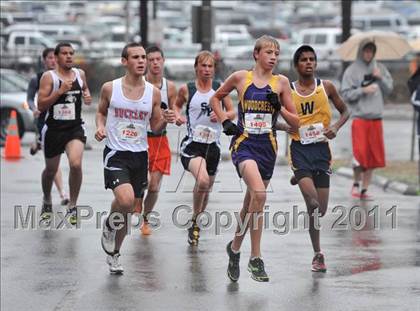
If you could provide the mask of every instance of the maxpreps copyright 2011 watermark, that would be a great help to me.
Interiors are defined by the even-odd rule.
[[[205,211],[199,214],[196,220],[199,227],[203,230],[213,231],[215,235],[219,235],[223,232],[238,226],[241,234],[251,225],[255,228],[258,223],[258,218],[262,218],[263,230],[272,230],[275,234],[284,235],[291,231],[308,230],[310,217],[308,211],[300,210],[296,204],[289,210],[270,211],[269,205],[265,207],[263,213],[249,213],[242,221],[239,211]],[[108,215],[108,211],[99,211],[95,212],[91,206],[78,206],[77,224],[73,226],[69,221],[69,215],[62,211],[54,211],[48,221],[41,218],[34,205],[30,205],[25,208],[20,205],[14,205],[14,230],[48,230],[81,229],[94,219],[96,228],[101,230],[103,221]],[[356,205],[349,208],[338,204],[327,213],[327,217],[334,217],[328,228],[333,231],[342,230],[364,230],[368,225],[370,230],[378,230],[384,226],[388,226],[392,229],[397,229],[397,205],[387,208],[381,208],[377,205],[367,208]],[[171,222],[177,229],[185,229],[191,226],[192,207],[187,205],[177,205],[171,214]],[[132,230],[139,229],[143,222],[143,216],[139,214],[129,214],[127,216],[127,233],[130,234]],[[158,230],[162,227],[161,214],[155,210],[148,214],[148,221],[153,230]],[[121,229],[124,224],[124,215],[115,211],[110,216],[110,226],[115,229]],[[316,210],[312,213],[314,221],[314,227],[320,231],[327,225],[321,226],[321,214]]]

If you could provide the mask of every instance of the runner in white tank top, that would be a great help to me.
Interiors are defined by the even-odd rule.
[[[119,251],[127,231],[128,214],[132,214],[136,201],[141,200],[142,194],[147,185],[147,171],[148,167],[147,150],[147,129],[148,123],[153,131],[160,131],[166,126],[167,122],[174,123],[176,114],[171,110],[166,110],[163,114],[160,108],[161,100],[159,90],[143,79],[146,68],[146,56],[144,48],[139,43],[128,43],[122,51],[122,65],[127,69],[124,77],[104,84],[101,90],[100,99],[96,116],[96,128],[95,138],[100,141],[107,137],[104,153],[104,165],[105,187],[112,189],[115,197],[111,206],[111,213],[104,221],[101,241],[103,250],[108,254],[107,261],[111,273],[123,273],[123,269],[119,261]],[[118,223],[114,223],[114,212],[124,216],[124,226],[116,230]]]
[[[205,210],[208,200],[209,192],[214,182],[220,157],[220,152],[219,141],[221,130],[221,125],[209,104],[209,100],[219,86],[220,83],[213,81],[215,61],[213,54],[208,51],[202,51],[197,56],[194,64],[196,75],[195,81],[187,83],[180,88],[176,101],[175,108],[177,117],[176,124],[180,125],[187,122],[187,135],[181,144],[181,161],[185,170],[189,170],[196,180],[196,185],[193,192],[193,212],[191,226],[188,230],[188,241],[190,245],[198,245],[200,227],[196,223],[196,217]],[[227,96],[222,103],[226,106],[233,107],[231,99]],[[186,118],[181,115],[181,110],[186,102]]]
[[[153,85],[145,81],[144,93],[139,99],[130,99],[123,95],[122,78],[112,81],[112,93],[107,112],[106,127],[106,146],[113,150],[138,152],[147,151],[147,129],[151,115],[152,109]]]

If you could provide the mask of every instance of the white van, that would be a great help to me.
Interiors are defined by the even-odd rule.
[[[298,48],[299,46],[304,44],[312,46],[315,50],[317,55],[318,60],[338,60],[339,58],[336,50],[337,50],[341,43],[342,33],[342,28],[307,28],[309,29],[304,29],[298,32],[297,36],[294,38],[295,48]],[[352,34],[358,31],[356,30],[352,30]]]
[[[385,31],[390,31],[398,33],[404,36],[409,36],[410,32],[410,28],[406,17],[403,16],[394,12],[384,11],[375,11],[368,8],[365,12],[356,12],[351,16],[352,23],[352,27],[364,31],[376,30]],[[333,21],[334,24],[341,24],[341,16],[337,16]]]
[[[23,32],[15,31],[4,37],[5,42],[4,47],[7,52],[12,53],[16,55],[30,54],[35,53],[41,53],[43,49],[48,47],[52,48],[56,46],[56,42],[49,39],[39,32]]]
[[[47,36],[51,36],[53,38],[67,36],[77,36],[81,34],[81,30],[79,26],[73,25],[68,25],[46,24],[29,24],[22,23],[18,24],[14,24],[4,29],[2,33],[9,34],[16,31],[23,32],[40,32]]]
[[[406,18],[398,14],[374,14],[352,15],[352,27],[363,30],[372,30],[391,31],[396,32],[404,36],[408,35],[410,31],[407,20]]]

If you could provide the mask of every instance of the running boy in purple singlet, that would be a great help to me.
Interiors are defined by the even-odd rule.
[[[263,223],[262,214],[266,199],[266,190],[273,173],[276,158],[277,144],[274,126],[280,114],[292,128],[299,128],[299,120],[292,101],[289,80],[284,76],[273,75],[273,70],[277,63],[281,47],[275,38],[264,35],[256,41],[253,54],[256,64],[252,71],[243,70],[234,72],[216,92],[210,100],[211,106],[222,123],[225,135],[233,135],[230,148],[233,162],[239,175],[247,185],[247,190],[242,209],[240,213],[242,223],[246,223],[250,229],[251,245],[251,257],[248,264],[248,269],[251,273],[251,277],[256,281],[267,282],[269,278],[266,273],[261,255],[260,246]],[[228,277],[235,282],[239,279],[239,269],[240,247],[247,231],[241,232],[238,225],[234,239],[226,245],[229,258]],[[237,90],[240,101],[238,109],[238,124],[236,125],[227,118],[226,112],[221,109],[220,101],[234,89]]]

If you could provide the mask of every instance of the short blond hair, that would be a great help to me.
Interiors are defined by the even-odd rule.
[[[198,53],[195,59],[194,66],[195,69],[198,65],[200,63],[209,59],[211,59],[213,63],[214,66],[215,64],[215,59],[214,54],[207,50],[203,50]]]
[[[280,45],[278,41],[273,37],[269,35],[263,35],[256,40],[254,47],[253,54],[254,60],[256,60],[255,53],[259,53],[259,51],[263,48],[267,46],[272,46],[277,49],[280,50]]]

